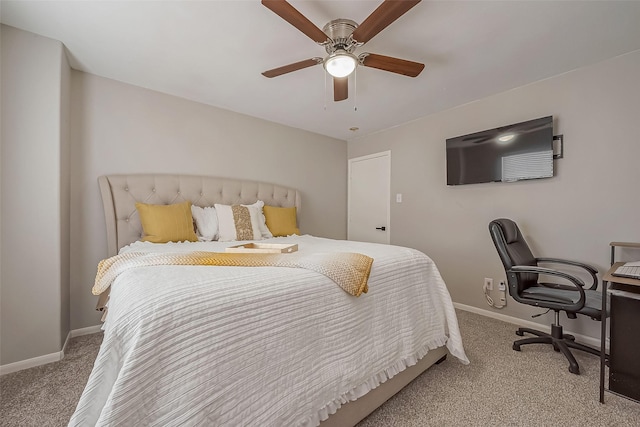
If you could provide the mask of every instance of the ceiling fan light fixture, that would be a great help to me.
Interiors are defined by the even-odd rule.
[[[343,50],[338,50],[331,54],[325,59],[323,64],[325,69],[331,76],[340,78],[349,76],[355,69],[358,63],[357,57]]]

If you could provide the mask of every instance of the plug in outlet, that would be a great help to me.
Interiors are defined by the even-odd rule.
[[[504,306],[507,304],[506,299],[506,282],[501,280],[498,285],[499,297],[500,305]]]
[[[488,305],[496,309],[500,309],[506,306],[506,286],[504,281],[499,281],[499,304],[493,299],[491,295],[493,290],[493,278],[485,278],[483,285],[483,292]]]

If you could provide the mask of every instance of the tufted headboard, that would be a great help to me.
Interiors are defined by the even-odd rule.
[[[267,205],[283,207],[296,207],[299,213],[301,206],[301,197],[297,190],[268,183],[204,176],[164,174],[101,175],[98,180],[103,203],[106,223],[108,250],[109,256],[116,255],[121,248],[140,239],[142,235],[142,226],[135,206],[136,202],[151,204],[171,204],[186,201],[201,207],[212,206],[216,203],[223,204],[251,204],[261,199]]]

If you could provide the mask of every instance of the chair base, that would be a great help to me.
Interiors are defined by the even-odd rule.
[[[569,372],[580,375],[579,366],[575,358],[569,349],[572,348],[587,352],[595,355],[600,356],[600,350],[575,342],[575,336],[568,334],[564,334],[562,326],[553,324],[551,327],[551,334],[528,328],[520,328],[516,331],[516,335],[523,336],[525,332],[536,336],[534,337],[518,340],[513,343],[513,350],[517,351],[521,351],[520,347],[523,345],[537,343],[552,344],[555,351],[560,352],[566,357],[569,362]]]

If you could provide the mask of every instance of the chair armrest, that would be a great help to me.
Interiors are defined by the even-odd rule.
[[[598,282],[597,276],[598,270],[590,265],[575,261],[563,259],[553,258],[536,258],[536,262],[549,263],[553,263],[569,265],[578,267],[582,268],[588,272],[591,276],[592,280],[592,285],[587,289],[591,290],[595,290],[597,288]]]
[[[586,295],[583,289],[585,285],[583,281],[579,278],[564,272],[543,267],[529,266],[514,266],[507,270],[508,273],[531,273],[551,275],[560,277],[569,280],[579,293],[580,297],[578,301],[572,304],[568,304],[548,302],[544,302],[546,307],[568,311],[578,311],[584,307],[586,300]],[[533,299],[519,297],[530,301],[538,301]]]

